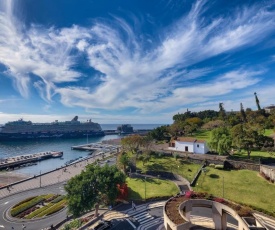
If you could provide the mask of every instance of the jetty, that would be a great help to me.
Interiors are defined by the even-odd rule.
[[[109,145],[111,144],[95,143],[90,143],[86,144],[74,146],[71,147],[72,150],[77,150],[88,151],[92,152],[92,153],[96,151],[99,152],[113,152],[115,153],[119,151],[118,149],[120,148],[119,146]]]
[[[0,160],[0,170],[3,169],[19,167],[19,166],[32,163],[43,160],[51,158],[58,158],[63,156],[63,152],[59,151],[49,151],[45,152],[42,152],[33,154],[29,154],[17,156],[1,159]]]

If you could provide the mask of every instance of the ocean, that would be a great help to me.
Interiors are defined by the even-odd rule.
[[[75,150],[71,150],[72,146],[90,143],[102,142],[103,140],[107,140],[121,138],[121,136],[117,135],[107,135],[103,137],[93,137],[73,139],[43,139],[37,140],[15,141],[0,141],[0,159],[4,158],[27,154],[30,154],[47,151],[63,151],[63,159],[57,158],[44,160],[39,162],[35,165],[26,167],[23,167],[19,169],[15,169],[14,172],[24,174],[29,176],[38,175],[41,171],[41,173],[49,171],[55,169],[64,165],[67,161],[81,157],[87,156],[89,152]],[[157,127],[161,126],[161,124],[132,124],[134,130],[139,129],[153,129]],[[118,124],[101,124],[102,130],[114,130],[117,128]]]

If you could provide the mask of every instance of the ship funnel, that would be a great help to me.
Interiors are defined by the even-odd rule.
[[[76,116],[71,120],[73,121],[77,121],[78,120],[78,116]]]

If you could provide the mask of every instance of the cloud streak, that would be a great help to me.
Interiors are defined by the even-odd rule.
[[[40,25],[33,25],[29,28],[25,28],[23,24],[13,16],[11,1],[4,0],[2,4],[2,10],[0,14],[0,62],[7,67],[6,75],[13,79],[15,88],[19,91],[22,96],[27,98],[31,87],[35,88],[43,99],[50,102],[54,95],[59,95],[64,106],[75,106],[92,109],[118,110],[128,108],[141,113],[157,112],[192,103],[206,102],[218,95],[225,95],[234,91],[250,87],[260,82],[264,71],[246,70],[242,68],[231,70],[222,74],[215,74],[216,69],[212,67],[193,67],[200,63],[216,56],[255,45],[272,33],[275,25],[275,13],[266,6],[256,5],[235,10],[230,16],[219,16],[207,22],[202,15],[206,9],[206,1],[198,1],[193,5],[192,9],[177,22],[161,32],[161,40],[157,43],[152,43],[150,47],[144,47],[144,43],[136,32],[124,19],[114,16],[112,21],[95,20],[91,27],[83,27],[75,25],[69,28],[46,28]],[[88,76],[75,68],[79,61],[79,55],[87,55],[89,67],[97,72],[98,77]],[[84,76],[91,85],[73,85],[68,84],[79,82]],[[207,75],[211,75],[211,79],[205,80]]]

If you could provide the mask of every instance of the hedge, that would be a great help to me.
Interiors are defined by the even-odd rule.
[[[65,205],[64,204],[66,203],[66,199],[65,201],[64,199],[60,201],[49,208],[38,214],[37,217],[41,217],[49,215],[58,211],[62,209]]]
[[[27,219],[31,219],[36,216],[40,213],[53,206],[54,204],[53,203],[49,203],[49,204],[45,206],[38,209],[26,216],[24,217]]]
[[[42,195],[38,196],[34,198],[27,202],[23,203],[22,204],[11,209],[11,216],[15,217],[15,216],[24,211],[39,203],[44,200],[45,195]]]
[[[65,196],[63,195],[59,195],[59,196],[55,198],[55,199],[50,202],[54,203],[57,203],[63,199],[64,199]]]
[[[14,206],[13,205],[13,209],[24,203],[25,203],[35,198],[37,196],[35,196],[27,198],[22,201],[18,203]]]

